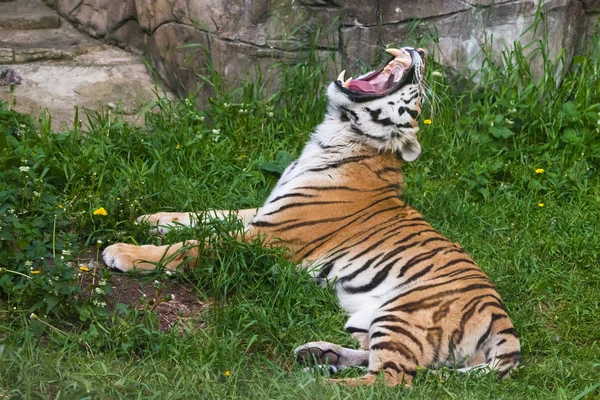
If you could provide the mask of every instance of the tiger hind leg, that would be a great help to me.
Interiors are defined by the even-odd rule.
[[[351,367],[367,367],[369,354],[368,350],[358,350],[346,348],[329,342],[309,342],[295,349],[294,352],[297,360],[302,363],[312,365],[319,369],[327,368],[330,373],[334,373],[340,370]]]

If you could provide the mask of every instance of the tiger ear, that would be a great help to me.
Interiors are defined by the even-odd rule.
[[[403,160],[407,162],[411,162],[417,159],[421,153],[421,147],[418,141],[415,133],[408,133],[405,137],[400,146],[400,153]]]

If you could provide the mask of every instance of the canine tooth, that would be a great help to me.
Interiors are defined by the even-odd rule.
[[[402,58],[397,58],[393,61],[395,61],[401,64],[406,67],[410,66],[410,65],[412,61],[410,57],[400,57]]]
[[[343,82],[344,82],[344,80],[345,70],[343,70],[339,75],[337,79],[338,81]]]
[[[402,51],[398,49],[392,48],[388,48],[384,50],[389,53],[395,57],[397,57],[402,54]]]
[[[348,87],[349,84],[353,78],[351,77],[347,79],[343,84],[344,87]]]

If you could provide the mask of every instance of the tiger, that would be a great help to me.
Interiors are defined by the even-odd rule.
[[[520,341],[500,296],[492,282],[460,245],[449,240],[426,222],[422,215],[400,199],[403,185],[402,163],[415,161],[422,151],[417,136],[425,85],[426,52],[421,48],[386,49],[394,57],[383,67],[355,78],[345,79],[345,70],[326,88],[327,110],[323,122],[317,126],[298,158],[287,167],[263,205],[256,209],[207,212],[208,218],[225,218],[232,214],[242,220],[244,228],[239,240],[262,238],[266,246],[284,247],[299,268],[308,270],[315,282],[334,288],[340,306],[349,315],[344,329],[356,339],[360,348],[354,349],[323,341],[309,342],[295,349],[294,354],[299,361],[337,370],[361,366],[366,372],[358,378],[330,379],[348,385],[372,385],[380,375],[387,385],[410,385],[419,368],[450,367],[462,372],[477,370],[493,371],[502,379],[518,366],[520,359]],[[103,251],[103,259],[108,267],[122,271],[154,269],[160,260],[171,270],[192,265],[199,254],[199,242],[191,241],[166,246],[112,244]],[[140,216],[137,220],[150,223],[162,232],[177,226],[201,223],[196,213],[157,213]]]

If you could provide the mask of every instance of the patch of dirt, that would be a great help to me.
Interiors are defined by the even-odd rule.
[[[126,275],[113,272],[111,280],[112,293],[107,296],[107,307],[111,310],[116,309],[119,303],[127,305],[133,308],[153,310],[155,301],[166,298],[173,299],[161,301],[154,310],[157,314],[160,331],[171,331],[178,321],[180,332],[184,326],[190,326],[197,330],[202,329],[204,325],[202,315],[210,308],[210,303],[201,301],[193,285],[172,280],[161,280],[159,293],[157,297],[153,279],[147,276],[138,276]],[[93,283],[92,270],[83,275],[82,286],[83,290],[89,294],[90,287]]]

